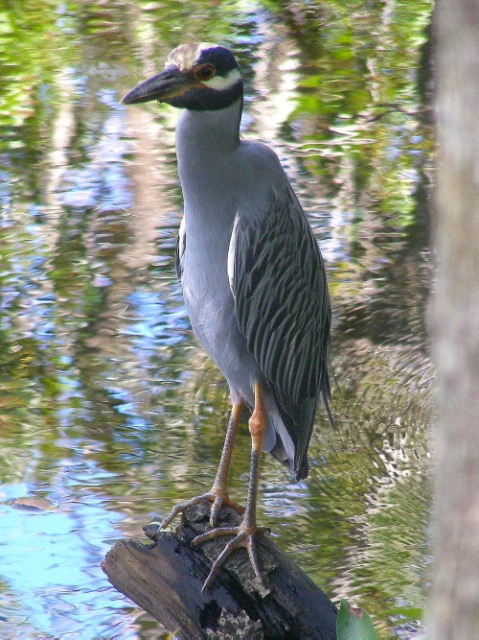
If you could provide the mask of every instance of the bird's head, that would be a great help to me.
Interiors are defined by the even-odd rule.
[[[243,82],[236,59],[230,50],[219,45],[208,43],[191,43],[178,46],[169,55],[163,72],[143,82],[127,93],[121,101],[125,104],[141,103],[154,100],[167,103],[176,107],[194,110],[215,110],[225,108],[243,96]]]

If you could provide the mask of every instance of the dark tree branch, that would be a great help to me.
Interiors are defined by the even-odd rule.
[[[179,637],[184,639],[201,638],[210,639],[227,637],[284,640],[334,640],[337,610],[334,605],[300,568],[279,549],[268,536],[258,538],[257,548],[260,563],[269,583],[269,591],[257,583],[245,550],[241,549],[233,554],[215,580],[212,591],[202,595],[201,588],[213,561],[224,547],[225,539],[212,540],[196,547],[190,544],[195,536],[206,531],[210,506],[202,503],[186,510],[177,533],[161,532],[155,524],[145,528],[146,534],[155,541],[146,545],[134,540],[120,541],[108,552],[102,567],[113,585]],[[223,507],[220,516],[220,524],[224,526],[238,524],[240,516],[231,509]]]

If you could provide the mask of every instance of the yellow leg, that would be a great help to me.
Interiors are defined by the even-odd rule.
[[[233,405],[220,461],[214,483],[210,491],[179,504],[175,506],[161,524],[161,528],[165,528],[182,512],[188,507],[196,505],[205,500],[211,502],[212,506],[210,516],[210,526],[214,528],[221,506],[225,504],[231,507],[241,514],[245,511],[243,507],[232,500],[227,493],[227,477],[235,438],[239,421],[244,407],[244,403],[238,403]]]
[[[256,509],[260,462],[265,431],[267,423],[267,417],[262,388],[259,382],[255,383],[255,404],[253,413],[249,421],[249,428],[251,435],[252,443],[250,473],[247,502],[242,523],[237,527],[218,527],[204,534],[198,536],[193,540],[193,544],[198,544],[223,535],[231,535],[235,536],[225,547],[213,564],[212,568],[203,586],[203,591],[207,590],[213,582],[220,569],[229,556],[238,548],[243,547],[247,549],[251,564],[256,576],[261,582],[265,586],[257,557],[255,545],[255,535],[262,533],[267,529],[257,526],[256,519]]]
[[[263,391],[259,382],[255,382],[255,404],[254,409],[249,421],[249,426],[252,442],[250,470],[247,504],[244,519],[249,524],[256,528],[256,512],[257,494],[259,479],[260,464],[264,439],[264,435],[267,424],[267,414],[264,402]]]

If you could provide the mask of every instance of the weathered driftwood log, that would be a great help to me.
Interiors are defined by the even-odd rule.
[[[297,565],[293,562],[265,535],[258,538],[257,548],[260,564],[268,579],[268,590],[259,584],[250,565],[246,550],[242,549],[234,552],[216,578],[210,592],[201,594],[202,586],[214,560],[224,547],[225,537],[194,546],[190,544],[195,536],[207,530],[210,505],[203,502],[196,506],[186,509],[176,533],[159,531],[157,525],[148,525],[144,531],[154,542],[146,545],[136,540],[119,541],[107,554],[102,567],[113,585],[179,637],[186,640],[201,639],[219,639],[322,640],[334,640],[337,610],[328,598]],[[234,511],[223,506],[218,525],[228,526],[238,524],[240,516]]]

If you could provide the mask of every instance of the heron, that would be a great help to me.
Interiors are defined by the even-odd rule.
[[[330,384],[328,372],[328,355],[330,343],[331,308],[324,262],[313,231],[276,153],[262,142],[245,140],[239,135],[245,87],[238,63],[230,48],[213,43],[186,43],[175,48],[168,56],[164,70],[130,90],[121,101],[127,105],[155,100],[182,109],[176,127],[176,150],[179,176],[184,200],[184,215],[179,228],[176,257],[177,271],[193,332],[226,378],[230,392],[232,408],[219,465],[211,490],[175,506],[160,527],[165,528],[187,507],[205,500],[211,503],[209,530],[193,539],[195,545],[220,536],[231,536],[214,562],[202,589],[208,589],[227,559],[237,548],[246,547],[255,577],[265,584],[256,550],[256,537],[266,529],[258,525],[256,511],[261,456],[263,451],[290,467],[298,481],[308,476],[308,450],[318,403],[321,399],[329,415]],[[250,411],[251,458],[246,507],[239,506],[228,494],[227,479],[238,424],[244,408]],[[232,527],[217,526],[221,506],[228,505],[243,515],[240,525]]]

